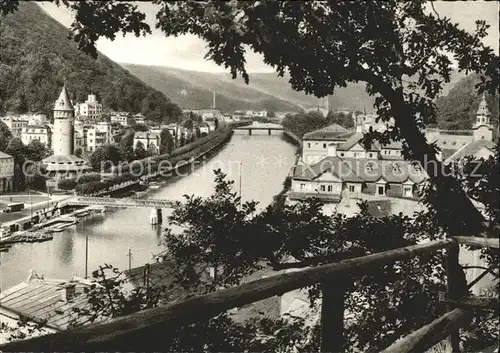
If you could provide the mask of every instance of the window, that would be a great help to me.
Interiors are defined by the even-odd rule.
[[[354,192],[355,191],[355,187],[353,185],[349,185],[348,188],[349,192]]]
[[[339,156],[344,157],[345,154],[343,152],[339,154],[341,155]]]
[[[368,153],[369,158],[372,158],[373,157],[372,153]]]
[[[305,183],[301,183],[300,186],[300,190],[304,190],[305,188]]]
[[[326,188],[325,189],[325,185],[320,185],[320,191],[324,192]]]
[[[309,143],[307,145],[309,149],[311,146],[311,144]]]
[[[332,185],[328,185],[328,192],[332,192],[333,190],[333,186]]]
[[[325,142],[323,145],[323,148],[327,148],[327,146]]]
[[[404,186],[404,194],[403,196],[407,197],[411,197],[413,196],[413,192],[411,191],[413,191],[411,186]]]
[[[358,157],[358,153],[356,152],[354,152],[353,155],[354,157]]]
[[[380,195],[384,195],[385,193],[385,187],[383,186],[377,186],[377,194]]]

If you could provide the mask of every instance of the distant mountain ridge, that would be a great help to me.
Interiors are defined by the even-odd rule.
[[[152,88],[130,73],[119,65],[100,53],[96,60],[79,51],[75,42],[68,39],[68,29],[47,14],[36,3],[20,2],[18,12],[0,17],[0,35],[1,39],[0,52],[0,112],[11,111],[21,113],[30,112],[42,112],[51,117],[54,102],[57,98],[63,84],[66,84],[72,100],[79,102],[85,101],[88,94],[95,93],[106,108],[141,113],[151,119],[158,121],[167,120],[174,120],[182,114],[179,107],[174,104],[161,92]]]
[[[200,72],[161,66],[151,66],[121,63],[121,65],[131,73],[165,94],[182,108],[206,108],[212,106],[212,91],[216,91],[216,104],[218,108],[228,112],[244,109],[265,109],[275,111],[297,111],[323,106],[325,101],[292,89],[287,76],[280,77],[275,73],[249,73],[250,81],[247,86],[241,77],[233,80],[229,74]],[[336,87],[334,95],[329,97],[329,106],[331,110],[348,111],[361,111],[365,110],[369,112],[373,110],[374,98],[369,96],[366,92],[364,83],[352,83],[344,87]],[[450,83],[444,85],[443,95],[447,93],[452,85],[465,75],[459,74],[452,74]]]

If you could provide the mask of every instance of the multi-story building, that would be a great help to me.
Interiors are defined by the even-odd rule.
[[[76,109],[76,116],[83,120],[95,122],[99,121],[102,117],[102,104],[97,101],[96,95],[90,94],[87,99],[84,103],[77,104]]]
[[[0,151],[0,191],[5,192],[13,190],[14,168],[14,158],[6,153]]]
[[[87,127],[86,128],[86,148],[89,153],[93,152],[99,147],[104,145],[109,144],[113,141],[111,136],[113,136],[112,131],[111,123],[105,122],[100,122]]]
[[[135,124],[147,125],[146,124],[146,118],[140,113],[133,116]]]
[[[303,147],[302,162],[308,164],[313,164],[323,159],[328,156],[336,156],[336,147],[345,142],[352,136],[354,135],[354,132],[348,130],[337,124],[333,124],[327,127],[308,133],[303,136]]]
[[[26,117],[15,116],[9,115],[10,116],[3,117],[2,120],[4,122],[11,132],[13,137],[21,138],[23,128],[27,126],[29,123],[29,119]]]
[[[146,150],[148,150],[151,154],[155,155],[159,154],[161,142],[161,138],[159,133],[147,132],[136,132],[134,136],[134,143],[133,141],[134,150],[136,149],[139,142],[143,145]]]
[[[132,125],[133,119],[130,117],[128,112],[112,112],[111,115],[110,119],[112,123],[117,123],[123,126],[128,126]]]
[[[75,152],[78,150],[82,152],[80,153],[85,153],[87,152],[86,143],[86,136],[84,131],[78,130],[75,129],[74,136],[74,144]]]
[[[22,129],[21,138],[23,144],[28,145],[31,141],[35,140],[39,140],[39,141],[50,149],[52,146],[52,132],[48,125],[28,125]]]

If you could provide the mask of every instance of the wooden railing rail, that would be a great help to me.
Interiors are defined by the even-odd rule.
[[[363,274],[366,270],[392,263],[399,260],[405,260],[421,254],[428,254],[455,244],[454,240],[446,239],[408,247],[396,249],[357,258],[343,260],[336,263],[328,264],[295,272],[278,275],[258,280],[227,289],[188,299],[178,303],[140,311],[126,316],[116,318],[108,322],[94,324],[62,332],[10,343],[0,347],[1,351],[37,351],[41,348],[46,351],[109,350],[132,349],[129,344],[122,346],[124,341],[130,341],[130,335],[152,332],[160,326],[165,332],[169,332],[183,324],[187,324],[199,320],[208,319],[230,309],[248,304],[297,289],[316,284],[343,274]]]
[[[238,286],[195,297],[176,303],[141,311],[105,322],[86,326],[62,332],[10,343],[0,346],[0,351],[74,351],[78,350],[93,351],[141,350],[141,345],[133,346],[134,342],[143,342],[164,341],[166,336],[182,325],[210,318],[230,309],[243,306],[260,300],[319,283],[322,284],[323,291],[322,318],[328,318],[321,321],[323,340],[321,350],[325,352],[343,352],[343,303],[331,304],[332,300],[342,300],[345,281],[352,276],[365,274],[368,270],[402,260],[406,260],[422,254],[429,254],[442,249],[458,249],[458,243],[480,246],[478,240],[465,240],[458,237],[454,239],[438,240],[422,244],[401,248],[306,269],[300,271],[278,275],[243,284]],[[386,352],[423,352],[422,348],[434,345],[453,332],[463,323],[466,312],[461,309],[455,309],[426,326],[416,331],[387,349]],[[489,246],[498,247],[498,239],[486,242]],[[395,349],[398,347],[407,347],[402,350]]]

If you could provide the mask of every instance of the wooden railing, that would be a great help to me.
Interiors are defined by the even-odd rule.
[[[0,351],[134,351],[154,349],[161,350],[161,346],[173,331],[183,325],[210,318],[230,309],[243,306],[260,300],[319,283],[322,283],[321,342],[321,352],[344,352],[344,301],[340,299],[344,297],[345,282],[365,273],[371,269],[424,254],[429,254],[446,248],[448,258],[447,265],[449,286],[455,281],[453,268],[458,265],[459,244],[499,248],[499,238],[456,237],[451,239],[439,240],[351,259],[261,279],[234,287],[191,298],[177,303],[141,311],[106,322],[86,326],[71,330],[7,344],[0,346]],[[454,353],[459,351],[457,347],[458,329],[466,324],[468,315],[467,301],[457,297],[450,288],[447,299],[450,306],[449,312],[397,342],[382,352],[389,353],[404,353],[409,352],[422,353],[450,335]],[[498,311],[498,299],[495,300],[487,308],[495,307]],[[484,303],[485,298],[474,298],[478,302]],[[463,309],[453,307],[464,303]],[[486,308],[475,304],[475,308]]]

